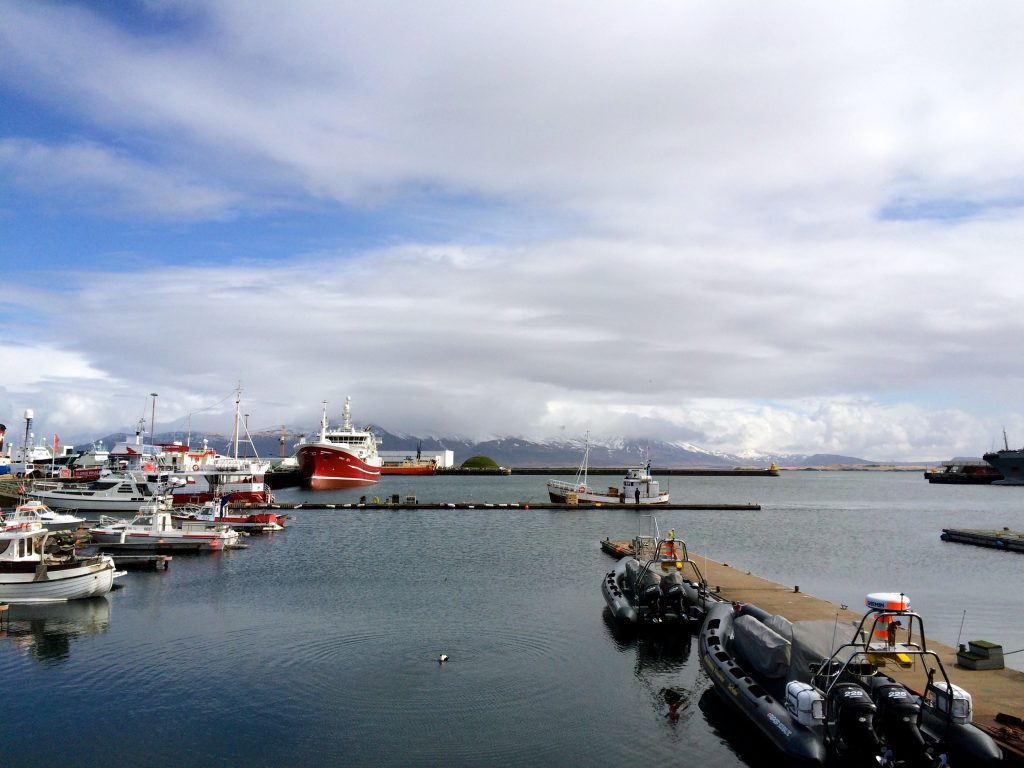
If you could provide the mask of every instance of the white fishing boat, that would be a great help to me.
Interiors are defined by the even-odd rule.
[[[211,525],[206,522],[197,520],[185,520],[176,526],[169,511],[163,504],[149,504],[130,520],[101,516],[98,525],[89,530],[92,539],[102,548],[138,550],[161,552],[176,551],[217,551],[236,545],[240,534],[226,525]]]
[[[43,527],[52,532],[76,530],[86,525],[86,520],[70,514],[54,511],[41,502],[33,500],[17,505],[13,511],[3,516],[3,529],[6,530],[21,527],[23,523],[39,523]]]
[[[21,522],[17,527],[0,531],[0,601],[11,603],[55,602],[106,595],[112,587],[116,572],[113,559],[109,555],[79,556],[74,554],[56,555],[46,553],[45,548],[50,532],[38,522]]]
[[[583,459],[573,482],[552,479],[547,482],[547,490],[552,503],[587,504],[649,505],[669,503],[670,492],[661,490],[659,482],[653,479],[650,473],[650,459],[641,467],[628,468],[618,486],[608,486],[604,489],[593,488],[588,484],[589,436],[585,446]]]

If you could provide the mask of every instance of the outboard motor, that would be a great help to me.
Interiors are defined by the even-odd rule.
[[[864,689],[855,683],[836,683],[830,692],[831,712],[838,729],[838,735],[842,748],[846,751],[866,755],[876,755],[881,748],[874,727],[876,707]]]
[[[637,592],[638,601],[640,606],[647,609],[652,612],[657,612],[661,590],[660,586],[661,574],[649,570],[644,575],[642,579]]]
[[[918,725],[921,712],[920,704],[903,685],[893,682],[887,682],[873,686],[872,698],[877,707],[875,723],[885,745],[892,750],[895,758],[909,764],[931,765],[932,760],[926,743]]]
[[[672,612],[677,614],[681,617],[685,616],[685,595],[682,575],[675,570],[664,575],[661,580],[662,604],[665,612]]]

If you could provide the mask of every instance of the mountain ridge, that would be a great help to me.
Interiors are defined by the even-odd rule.
[[[780,467],[801,467],[843,465],[869,465],[883,463],[856,457],[828,453],[794,454],[751,452],[736,454],[708,450],[689,442],[680,441],[672,442],[639,438],[590,439],[589,467],[620,467],[643,464],[649,458],[653,466],[669,469],[700,468],[767,467],[774,463]],[[409,451],[412,456],[418,448],[427,453],[451,449],[457,464],[476,454],[488,456],[501,466],[530,468],[547,467],[576,467],[580,465],[587,442],[585,438],[539,441],[509,436],[477,441],[462,437],[423,437],[405,434],[394,434],[376,425],[372,430],[381,440],[380,451]],[[253,432],[251,442],[257,455],[268,458],[281,456],[281,432]],[[210,448],[228,454],[232,448],[232,436],[213,432],[192,432],[190,444],[200,447],[205,439]],[[285,455],[292,455],[297,436],[314,434],[294,429],[285,433]],[[116,432],[99,439],[109,450],[116,442],[131,438]],[[185,441],[180,433],[157,433],[157,442]],[[250,440],[246,439],[239,442],[239,452],[251,455]]]

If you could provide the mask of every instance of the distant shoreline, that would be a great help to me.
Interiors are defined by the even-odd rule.
[[[819,471],[910,472],[925,472],[933,466],[925,464],[905,465],[871,463],[873,464],[794,466],[777,466],[773,469],[766,467],[739,466],[730,468],[716,467],[651,467],[650,471],[653,476],[692,475],[696,476],[707,475],[735,476],[776,474],[783,472]],[[576,474],[578,467],[511,467],[511,475]],[[591,467],[587,471],[589,475],[615,475],[626,472],[626,467]]]

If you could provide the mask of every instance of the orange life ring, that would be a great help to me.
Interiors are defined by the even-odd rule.
[[[192,469],[194,471],[198,471],[199,469],[199,465],[197,464],[193,464]]]

